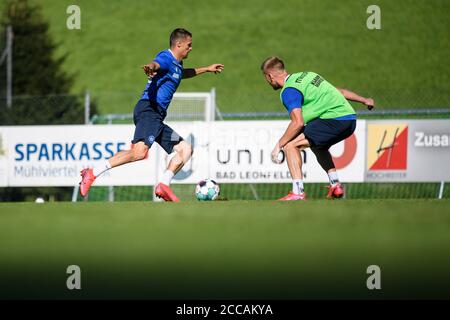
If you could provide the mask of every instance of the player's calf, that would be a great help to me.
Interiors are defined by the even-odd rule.
[[[174,149],[183,161],[184,163],[188,161],[186,160],[189,160],[193,153],[193,149],[191,144],[183,140],[184,141],[182,141],[174,147]]]

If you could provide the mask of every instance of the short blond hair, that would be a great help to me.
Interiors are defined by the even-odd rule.
[[[264,72],[268,70],[272,70],[281,71],[285,70],[284,62],[278,57],[274,56],[273,56],[264,60],[264,61],[261,66],[261,70]]]

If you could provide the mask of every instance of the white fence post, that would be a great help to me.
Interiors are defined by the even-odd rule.
[[[85,124],[89,124],[90,122],[90,95],[89,91],[86,91],[85,96]]]
[[[110,202],[114,202],[114,186],[109,186],[108,189],[108,201]]]
[[[13,51],[12,53],[13,47],[13,36],[12,27],[8,25],[7,30],[7,83],[7,90],[6,94],[7,102],[7,107],[10,108],[12,107],[12,81],[13,73],[12,69],[13,57]]]
[[[213,121],[215,120],[216,108],[216,91],[214,87],[212,87],[210,93],[211,98],[210,107],[211,108],[210,115],[209,115],[211,120]]]
[[[79,190],[79,186],[78,184],[74,187],[72,195],[72,202],[77,202],[77,198]]]
[[[438,199],[442,199],[443,198],[443,194],[445,185],[445,182],[443,181],[440,182],[440,187],[439,192]]]

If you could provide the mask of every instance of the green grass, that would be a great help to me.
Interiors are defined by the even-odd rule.
[[[220,298],[283,298],[287,299],[312,298],[450,298],[450,200],[348,200],[344,201],[311,201],[298,203],[279,203],[272,201],[223,201],[207,203],[185,202],[180,204],[140,202],[116,203],[13,203],[0,203],[0,298],[151,298],[155,299]],[[66,267],[73,264],[81,266],[81,291],[66,290]],[[378,265],[381,269],[381,291],[369,291],[366,287],[368,265]]]
[[[212,86],[217,89],[218,106],[223,111],[283,111],[277,95],[265,82],[259,69],[260,64],[267,56],[278,55],[285,59],[289,71],[311,70],[320,73],[333,84],[351,89],[375,98],[380,109],[399,108],[450,107],[450,67],[448,56],[450,49],[450,20],[448,16],[450,2],[446,0],[419,1],[413,0],[381,0],[377,2],[381,9],[381,30],[366,29],[367,8],[373,1],[348,0],[342,1],[287,0],[282,2],[253,0],[243,1],[202,0],[190,1],[160,1],[133,0],[125,3],[118,0],[31,0],[42,5],[44,15],[50,24],[50,32],[55,41],[60,44],[57,55],[70,54],[63,68],[76,76],[75,94],[89,88],[102,113],[126,113],[131,111],[147,80],[139,67],[152,59],[157,52],[166,48],[171,30],[181,25],[194,34],[193,51],[185,62],[186,67],[199,66],[217,62],[225,63],[225,71],[219,76],[209,74],[197,79],[183,81],[178,91],[209,91]],[[66,7],[71,4],[78,4],[81,9],[81,30],[67,30],[66,25]]]

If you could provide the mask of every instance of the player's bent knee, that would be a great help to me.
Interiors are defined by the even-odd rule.
[[[147,154],[148,149],[144,148],[140,149],[138,149],[134,150],[133,159],[135,161],[144,160]]]
[[[296,149],[296,146],[291,142],[290,142],[286,144],[283,149],[287,152],[292,151]]]
[[[145,159],[146,154],[144,153],[140,153],[135,156],[135,161],[139,161]]]

